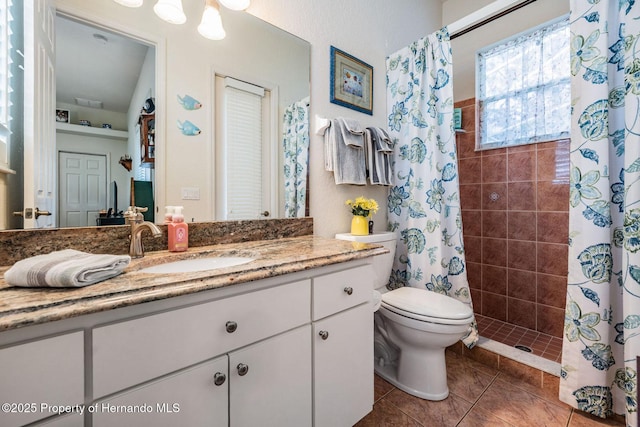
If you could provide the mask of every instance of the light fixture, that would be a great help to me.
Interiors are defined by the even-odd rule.
[[[219,0],[221,4],[225,7],[229,9],[238,11],[243,10],[245,10],[250,4],[250,0]]]
[[[200,25],[198,27],[198,32],[204,37],[213,40],[221,40],[227,35],[223,27],[218,5],[215,0],[205,0],[205,6]]]
[[[176,24],[182,24],[186,22],[186,16],[184,13],[181,0],[158,0],[158,2],[154,5],[153,9],[157,16],[169,23]]]
[[[138,7],[142,6],[143,2],[143,0],[114,0],[115,2],[128,7]]]

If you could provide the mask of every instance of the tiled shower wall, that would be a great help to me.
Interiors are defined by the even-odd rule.
[[[567,275],[569,175],[569,141],[565,140],[475,152],[475,98],[456,103],[462,110],[464,132],[457,135],[464,240],[469,280],[475,312],[496,319],[558,337],[562,337]]]

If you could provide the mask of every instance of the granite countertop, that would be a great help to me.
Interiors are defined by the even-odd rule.
[[[312,236],[303,236],[273,240],[261,240],[238,243],[196,247],[182,253],[171,253],[167,251],[148,252],[144,258],[134,259],[123,274],[103,282],[80,288],[27,288],[11,287],[0,278],[0,331],[59,320],[209,290],[286,274],[386,253],[387,249],[379,245],[365,244]],[[215,255],[252,257],[254,261],[237,266],[197,272],[169,274],[142,273],[137,270],[166,262]],[[8,267],[0,267],[0,274],[4,274]]]

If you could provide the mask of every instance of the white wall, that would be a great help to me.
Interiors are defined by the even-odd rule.
[[[537,1],[470,32],[452,40],[454,100],[459,101],[475,97],[475,54],[477,50],[534,27],[569,13],[569,0],[537,0]],[[491,3],[493,0],[475,0],[471,2],[467,0],[447,0],[443,5],[443,25],[447,25]]]
[[[441,0],[404,0],[400,1],[378,0],[295,0],[252,0],[249,12],[310,42],[312,46],[311,65],[311,114],[331,118],[341,116],[356,119],[364,126],[387,127],[386,105],[386,79],[385,60],[387,56],[438,29],[441,24]],[[314,234],[331,238],[335,233],[349,231],[351,215],[344,203],[348,199],[362,195],[375,198],[382,208],[373,218],[376,230],[386,230],[386,209],[387,187],[341,185],[336,187],[332,173],[324,171],[323,146],[323,137],[311,134],[310,155],[310,212],[314,220]],[[358,112],[330,103],[329,98],[330,45],[345,51],[374,67],[373,93],[374,103],[372,116]]]

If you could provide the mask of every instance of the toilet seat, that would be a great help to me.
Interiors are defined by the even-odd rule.
[[[399,315],[420,321],[434,323],[453,325],[457,325],[468,324],[473,317],[473,310],[467,305],[451,297],[426,290],[409,287],[402,287],[383,294],[381,305],[387,309]]]

